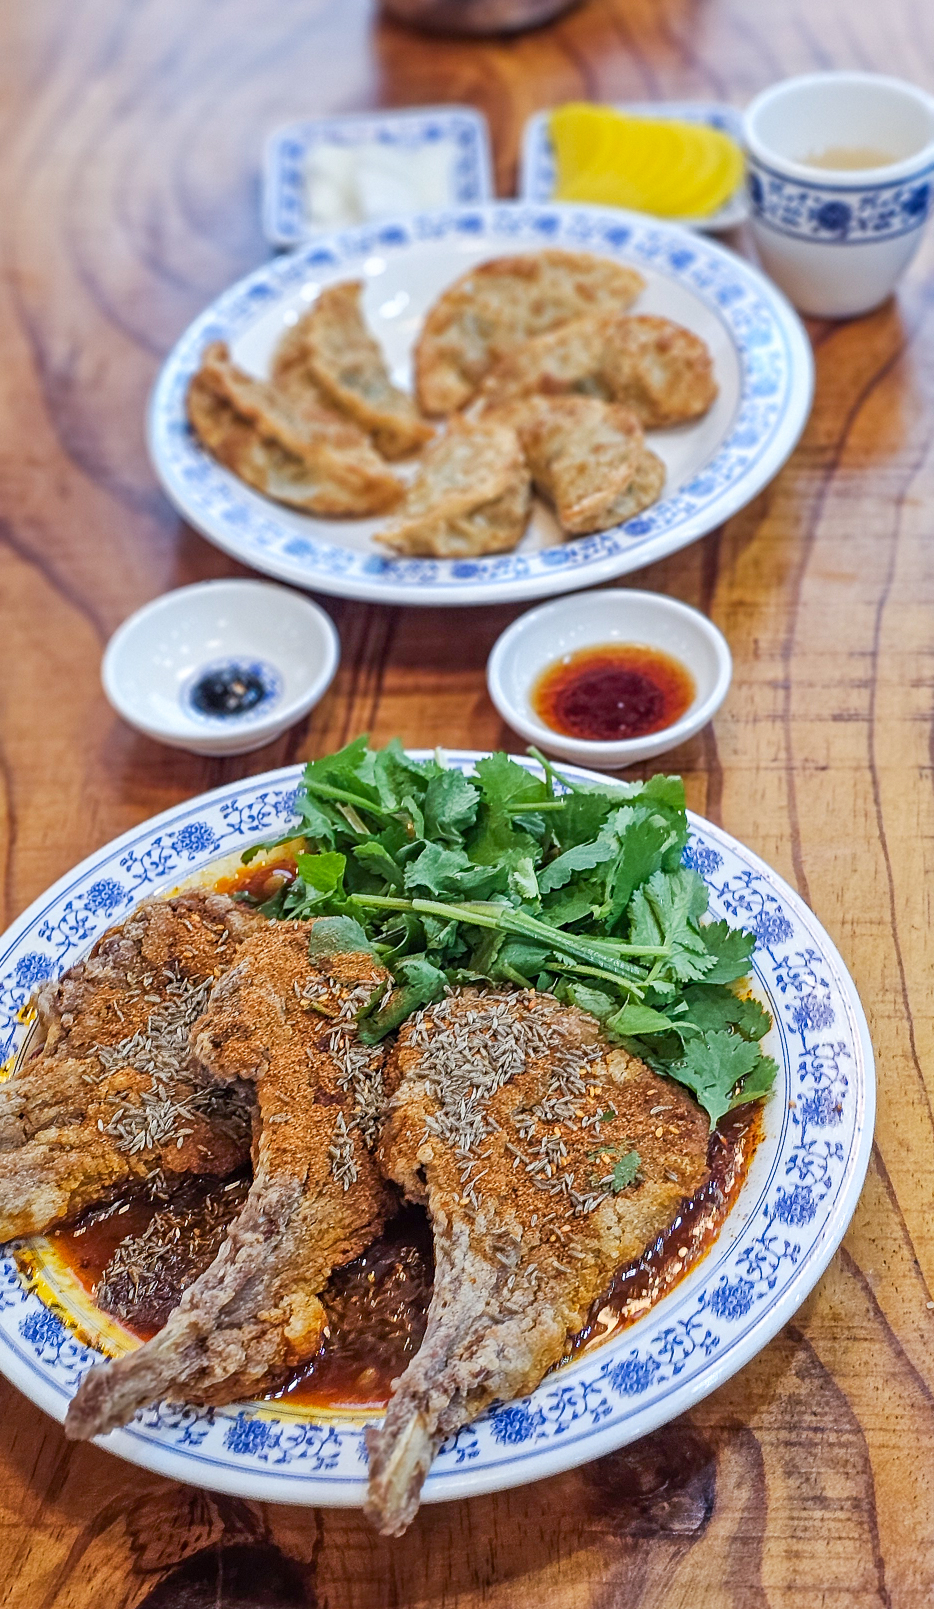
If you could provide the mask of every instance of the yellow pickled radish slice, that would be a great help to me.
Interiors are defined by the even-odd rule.
[[[743,173],[743,154],[734,140],[707,125],[676,119],[656,119],[622,114],[611,109],[584,103],[571,103],[555,110],[549,122],[556,163],[555,198],[615,205],[672,217],[706,217],[717,211],[737,188]]]
[[[673,184],[667,199],[666,216],[703,217],[718,209],[734,192],[741,180],[743,168],[742,154],[731,139],[721,136],[722,142],[711,142],[708,150],[697,161],[691,173],[680,177],[678,184]],[[719,198],[711,205],[711,197]]]
[[[598,201],[646,210],[645,195],[660,193],[667,185],[669,177],[683,168],[682,138],[678,127],[661,125],[657,138],[639,119],[624,119],[600,107],[574,104],[557,110],[550,121],[558,171],[555,195],[561,199]]]

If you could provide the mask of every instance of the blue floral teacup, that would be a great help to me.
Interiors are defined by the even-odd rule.
[[[791,78],[758,95],[747,110],[745,120],[752,230],[764,268],[803,313],[825,317],[848,317],[870,311],[888,296],[914,254],[934,198],[934,99],[913,85],[881,75],[839,71]]]

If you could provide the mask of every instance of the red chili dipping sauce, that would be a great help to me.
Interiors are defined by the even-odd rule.
[[[609,643],[562,657],[543,672],[532,690],[532,704],[540,719],[556,733],[591,741],[618,741],[649,735],[676,723],[685,713],[695,698],[695,681],[685,666],[667,653],[644,645]]]

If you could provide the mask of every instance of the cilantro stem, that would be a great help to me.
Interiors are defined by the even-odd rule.
[[[398,897],[355,894],[350,897],[351,902],[374,909],[407,910],[532,939],[555,953],[568,956],[591,967],[599,967],[613,979],[631,985],[635,968],[623,959],[624,955],[652,958],[667,955],[667,947],[619,944],[612,953],[594,947],[586,938],[566,933],[510,907],[483,902],[468,902],[458,905],[419,899],[406,900]],[[641,983],[645,974],[636,971],[635,980]]]
[[[611,982],[619,988],[623,989],[641,1001],[644,995],[644,976],[638,973],[639,983],[634,978],[628,979],[615,972],[610,972],[603,968],[588,966],[573,962],[566,958],[562,958],[560,967],[563,971],[576,976],[592,977]]]
[[[349,805],[359,810],[363,810],[384,820],[392,819],[392,812],[358,794],[315,780],[304,780],[303,787],[305,791],[335,802]]]
[[[545,772],[548,784],[553,790],[554,778],[570,793],[585,792],[584,788],[579,784],[574,783],[560,772],[556,770],[552,764],[542,752],[536,746],[529,746],[526,752],[540,764]]]
[[[566,809],[566,801],[562,799],[553,799],[536,802],[530,802],[509,807],[507,813],[511,816],[522,814],[560,811]]]

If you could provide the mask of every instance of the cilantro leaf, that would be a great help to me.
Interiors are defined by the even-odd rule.
[[[426,836],[457,845],[462,843],[464,834],[475,822],[480,801],[479,790],[466,779],[460,771],[454,769],[441,772],[430,780],[424,798],[424,823]]]
[[[670,1032],[673,1026],[671,1020],[663,1014],[646,1005],[634,1001],[626,1004],[622,1009],[608,1019],[607,1026],[615,1032],[629,1036],[649,1035]]]
[[[446,973],[435,966],[423,956],[414,956],[403,959],[395,965],[394,986],[388,998],[380,998],[382,992],[378,991],[375,997],[358,1017],[358,1035],[364,1044],[375,1044],[400,1025],[415,1009],[442,997],[447,983]]]
[[[749,1075],[744,1080],[731,1101],[731,1110],[767,1095],[772,1090],[778,1071],[777,1064],[772,1057],[760,1054],[760,1058]]]
[[[670,1024],[680,1032],[684,1029],[702,1033],[733,1027],[747,1040],[757,1040],[762,1038],[770,1026],[769,1013],[753,998],[740,998],[721,985],[705,980],[703,984],[690,985],[684,992],[686,1011]]]
[[[723,984],[745,976],[749,969],[749,963],[756,946],[756,938],[754,933],[741,929],[731,929],[725,920],[706,924],[701,929],[702,938],[707,949],[714,958],[714,963],[705,974],[706,982]]]
[[[535,902],[539,895],[539,887],[536,876],[534,858],[530,855],[518,857],[508,871],[508,889],[522,899]]]
[[[565,809],[555,816],[553,827],[555,841],[565,850],[594,841],[607,817],[621,801],[612,797],[609,791],[582,788],[564,796]]]
[[[611,1188],[614,1194],[618,1194],[635,1181],[641,1167],[641,1158],[637,1151],[631,1150],[618,1161],[613,1168],[612,1183]]]
[[[429,842],[416,858],[407,862],[404,874],[405,888],[410,891],[423,890],[434,896],[458,895],[467,900],[485,898],[503,879],[498,866],[475,866],[463,849],[451,849]]]
[[[353,848],[353,857],[369,871],[381,878],[391,887],[398,889],[403,888],[403,874],[396,862],[380,842],[370,840]]]
[[[309,928],[308,950],[311,958],[340,953],[360,953],[373,954],[373,948],[363,928],[355,919],[344,916],[323,916],[315,919]]]
[[[363,735],[333,754],[311,761],[306,765],[303,779],[305,783],[322,783],[357,793],[379,804],[379,793],[374,780],[374,757],[368,746],[367,736]]]
[[[590,870],[603,863],[613,860],[619,849],[611,837],[600,837],[592,842],[579,844],[565,851],[548,864],[538,876],[538,887],[542,894],[564,887],[578,870]]]
[[[675,844],[677,837],[664,817],[644,810],[627,807],[616,812],[607,825],[615,834],[617,852],[606,882],[604,904],[596,914],[612,929],[626,908],[635,890],[661,870],[666,852]]]
[[[557,992],[560,998],[601,1021],[612,1015],[616,1009],[618,1003],[616,999],[603,991],[580,982],[562,979]]]
[[[296,857],[298,873],[307,891],[312,889],[318,896],[329,895],[341,891],[347,863],[345,855],[332,851],[328,851],[316,854],[302,853]]]
[[[517,816],[521,816],[520,805],[544,802],[549,798],[545,784],[501,752],[479,761],[475,769],[482,798],[475,827],[465,843],[471,860],[477,865],[498,866],[508,873],[529,857],[536,865],[541,855],[540,845]]]
[[[423,762],[415,761],[407,755],[398,738],[394,738],[384,749],[375,752],[373,758],[372,779],[381,803],[391,809],[399,809],[407,796],[420,795],[430,785],[429,778],[439,769],[434,761]]]
[[[633,943],[670,946],[670,955],[658,966],[658,977],[682,983],[701,979],[714,964],[712,955],[706,946],[698,925],[700,916],[706,911],[708,897],[706,887],[697,873],[684,867],[672,872],[658,871],[649,878],[645,885],[634,893],[629,906],[630,938]]]
[[[483,799],[492,816],[499,817],[513,813],[520,804],[533,804],[549,799],[547,787],[543,781],[500,751],[480,760],[476,767],[476,774]]]
[[[699,1103],[708,1112],[711,1128],[736,1104],[749,1097],[735,1098],[736,1087],[756,1069],[759,1062],[771,1060],[762,1056],[757,1043],[748,1041],[733,1033],[717,1031],[687,1042],[682,1060],[671,1063],[667,1070],[671,1077],[691,1089]]]

